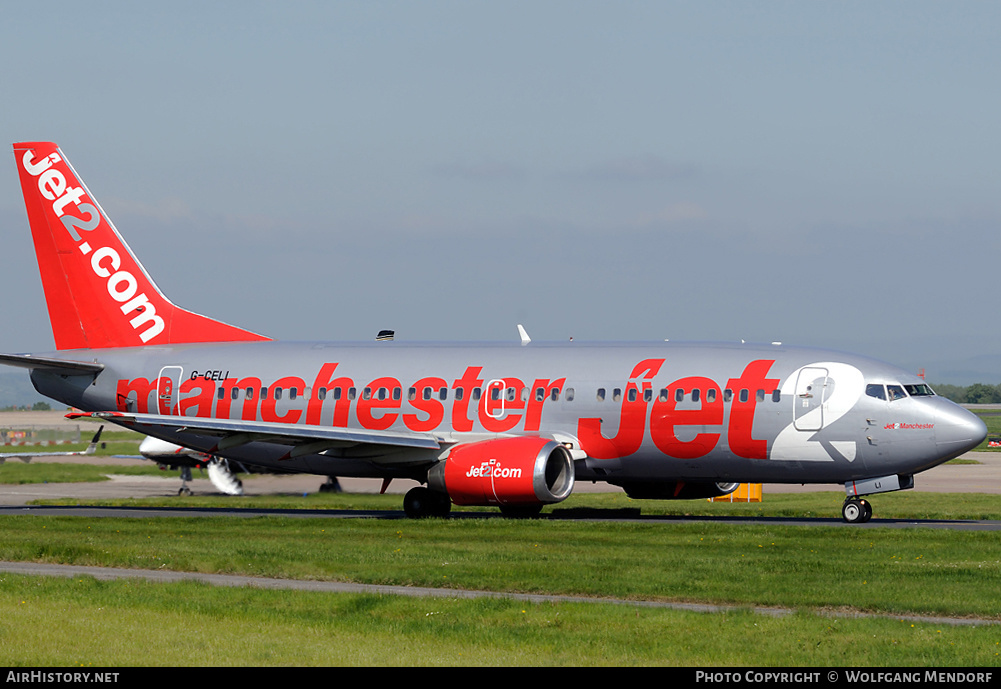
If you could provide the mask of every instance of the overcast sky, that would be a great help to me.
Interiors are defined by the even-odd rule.
[[[830,346],[928,370],[929,381],[954,382],[963,367],[979,366],[985,382],[1001,382],[1001,318],[996,297],[1001,263],[1001,4],[953,2],[308,2],[56,2],[3,4],[4,39],[0,42],[0,128],[5,142],[56,140],[167,296],[185,308],[285,340],[368,340],[381,328],[395,328],[399,340],[516,340],[518,322],[537,340],[747,340]],[[53,347],[11,149],[0,169],[0,227],[4,240],[0,352],[42,351]]]

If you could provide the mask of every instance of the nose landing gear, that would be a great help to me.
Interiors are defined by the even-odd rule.
[[[854,497],[850,497],[845,500],[842,509],[843,520],[847,523],[864,523],[869,521],[872,515],[872,508],[869,502],[861,498]]]

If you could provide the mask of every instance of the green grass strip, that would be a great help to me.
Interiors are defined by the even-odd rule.
[[[823,518],[840,519],[844,493],[836,491],[766,494],[761,503],[711,503],[705,500],[632,500],[623,493],[576,493],[562,503],[545,508],[542,513],[571,516],[585,510],[619,510],[626,514],[653,516],[714,516]],[[179,497],[174,495],[158,498],[88,499],[85,504],[102,506],[195,507],[358,510],[402,510],[403,495],[309,493],[242,497],[204,496]],[[868,497],[874,508],[874,519],[904,519],[1001,520],[1001,497],[989,494],[902,491]],[[85,502],[75,498],[38,500],[31,504],[60,505],[77,505]],[[454,507],[455,512],[479,512],[499,514],[495,507]],[[244,477],[245,483],[252,485],[255,477]],[[105,472],[120,472],[105,468]]]
[[[713,615],[661,609],[641,609],[605,604],[528,604],[506,600],[415,599],[397,596],[333,594],[218,587],[194,583],[155,584],[137,580],[102,582],[89,577],[65,578],[4,575],[0,579],[0,663],[9,666],[312,666],[321,665],[440,666],[464,665],[599,666],[677,665],[686,666],[995,666],[999,663],[997,629],[943,626],[888,619],[837,619],[804,614],[775,618],[737,611]]]
[[[279,517],[233,518],[91,519],[75,517],[0,516],[0,559],[117,567],[240,574],[286,578],[620,598],[975,617],[1001,620],[1001,537],[998,533],[926,529],[889,529],[717,523],[601,523],[568,521],[303,519]]]

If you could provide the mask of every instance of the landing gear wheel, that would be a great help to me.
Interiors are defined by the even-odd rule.
[[[450,514],[451,502],[447,495],[422,487],[415,487],[406,493],[404,500],[404,511],[408,518],[446,517]]]
[[[872,515],[872,509],[870,503],[864,499],[854,498],[849,498],[844,503],[842,509],[843,520],[847,523],[863,523],[868,522]]]
[[[863,513],[862,520],[863,523],[867,522],[871,519],[872,515],[872,509],[871,504],[867,501],[863,499],[859,501],[863,509]]]
[[[341,493],[342,489],[336,476],[329,476],[326,482],[320,486],[319,491],[322,493]]]

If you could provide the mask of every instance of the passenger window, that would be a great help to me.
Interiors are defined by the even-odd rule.
[[[536,401],[543,401],[545,397],[545,391],[543,387],[538,387],[535,391],[535,397]]]
[[[416,399],[416,389],[412,387],[408,389],[408,400],[412,400]]]
[[[569,402],[573,401],[575,393],[574,388],[567,388],[565,391],[565,401]]]
[[[605,389],[603,388],[599,388],[596,394],[596,398],[598,402],[604,401],[605,397]]]
[[[627,397],[628,401],[633,402],[637,399],[637,390],[634,388],[627,390]]]
[[[231,391],[231,399],[236,401],[239,397],[239,388],[234,387]]]
[[[682,402],[684,399],[685,392],[683,388],[678,388],[675,392],[675,396],[676,402]]]
[[[372,392],[370,387],[367,387],[363,389],[362,400],[367,400],[371,399],[371,396]]]
[[[392,396],[393,400],[401,400],[402,395],[402,391],[401,388],[397,387],[393,389],[393,391]]]
[[[551,392],[551,393],[550,397],[552,401],[558,401],[560,396],[560,391],[558,388],[554,388]]]
[[[283,389],[277,386],[274,390],[274,399],[279,401],[282,397]]]
[[[714,403],[717,395],[716,389],[710,389],[707,392],[706,401],[710,403]]]
[[[318,399],[322,401],[323,400],[325,399],[327,390],[323,387],[322,387],[318,389],[317,394]]]
[[[464,395],[464,389],[463,387],[459,387],[455,389],[455,400],[460,401],[463,399]]]
[[[749,398],[749,393],[747,389],[741,389],[739,395],[740,402],[747,402]]]
[[[644,402],[650,402],[652,401],[653,391],[649,389],[645,390],[643,396]]]
[[[664,402],[668,401],[669,397],[669,390],[666,388],[662,388],[659,394],[659,401]]]
[[[781,392],[779,389],[775,389],[772,393],[772,401],[777,403],[781,401]]]
[[[447,399],[448,388],[444,387],[442,387],[439,391],[439,399],[443,401]]]
[[[700,398],[700,390],[698,389],[693,389],[692,392],[692,401],[694,402],[698,402]]]
[[[616,402],[621,400],[621,389],[617,388],[613,390],[612,400]]]
[[[728,403],[732,400],[733,394],[732,390],[728,389],[725,389],[723,395],[723,400]]]
[[[765,397],[765,390],[761,389],[760,389],[756,391],[756,400],[759,402],[764,401]]]

